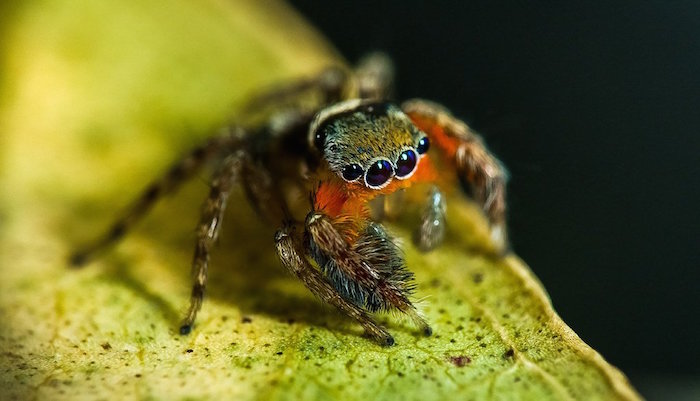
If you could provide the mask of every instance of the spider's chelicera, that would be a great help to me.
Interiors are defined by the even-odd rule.
[[[336,67],[327,69],[318,75],[265,94],[251,102],[251,107],[277,109],[266,125],[255,127],[230,126],[176,164],[160,179],[151,184],[121,219],[117,220],[104,237],[72,256],[73,265],[82,265],[99,251],[121,238],[135,222],[145,214],[159,197],[174,190],[201,167],[212,162],[217,166],[196,232],[197,237],[192,265],[194,279],[189,309],[180,328],[182,334],[190,333],[205,292],[210,251],[218,235],[229,195],[240,183],[261,217],[282,225],[275,236],[275,244],[280,261],[317,296],[359,322],[370,336],[383,345],[393,345],[393,337],[370,317],[370,312],[395,310],[408,315],[425,336],[433,331],[411,301],[415,286],[399,247],[373,215],[369,202],[412,187],[428,191],[414,239],[419,249],[429,251],[439,245],[445,234],[445,205],[443,193],[460,187],[481,206],[491,225],[492,240],[504,251],[507,247],[505,220],[505,170],[474,132],[440,105],[425,100],[408,100],[399,105],[390,101],[392,68],[386,57],[376,53],[368,57],[351,73]],[[309,193],[309,202],[300,211],[290,188]],[[297,99],[313,96],[321,101],[313,107]]]

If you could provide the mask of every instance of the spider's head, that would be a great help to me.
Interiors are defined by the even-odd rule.
[[[427,151],[429,144],[427,136],[412,124],[409,118],[396,106],[390,103],[354,99],[335,104],[319,111],[310,127],[309,140],[312,145],[319,150],[333,172],[345,181],[351,183],[357,183],[376,190],[384,188],[394,179],[405,180],[413,175],[423,154]]]

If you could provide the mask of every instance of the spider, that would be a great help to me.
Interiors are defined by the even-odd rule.
[[[507,249],[505,218],[505,193],[506,173],[500,162],[487,150],[479,136],[442,106],[425,100],[409,100],[399,104],[390,102],[394,67],[385,55],[378,53],[367,56],[352,71],[341,67],[328,67],[315,76],[284,85],[254,98],[246,108],[251,112],[268,109],[275,110],[265,122],[251,128],[231,125],[173,165],[165,175],[148,186],[121,218],[117,219],[105,235],[72,255],[70,262],[75,266],[83,265],[97,253],[115,243],[141,218],[161,196],[172,192],[204,165],[213,163],[216,168],[197,228],[192,268],[193,282],[189,306],[179,331],[184,336],[191,331],[204,297],[211,249],[219,233],[230,194],[240,184],[260,218],[279,224],[273,241],[281,263],[315,295],[357,321],[369,336],[382,345],[394,345],[393,336],[372,318],[371,313],[378,311],[397,311],[408,316],[424,336],[432,335],[432,328],[410,300],[415,288],[413,273],[407,269],[401,250],[392,236],[383,228],[371,206],[376,201],[420,183],[427,189],[426,199],[414,239],[420,251],[431,251],[444,239],[446,210],[444,193],[456,185],[480,205],[489,222],[492,240],[504,253]]]

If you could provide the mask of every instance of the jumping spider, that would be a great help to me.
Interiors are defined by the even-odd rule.
[[[457,184],[481,206],[490,223],[492,240],[503,250],[507,247],[505,223],[505,170],[472,130],[441,106],[424,100],[410,100],[398,105],[388,101],[393,73],[390,62],[380,53],[365,58],[351,73],[340,67],[328,68],[315,77],[284,86],[254,99],[248,109],[277,108],[264,125],[253,128],[232,125],[178,162],[161,178],[153,182],[101,239],[74,254],[70,260],[73,265],[82,265],[99,251],[116,242],[147,212],[158,198],[175,190],[206,163],[214,162],[216,169],[196,232],[197,239],[192,263],[193,283],[189,308],[180,328],[183,335],[190,332],[204,296],[210,252],[219,232],[229,196],[237,184],[241,184],[250,201],[261,217],[281,225],[274,238],[279,260],[320,299],[333,305],[361,324],[369,335],[382,345],[393,345],[393,337],[372,319],[369,313],[381,310],[397,310],[409,316],[422,333],[429,336],[433,331],[409,299],[414,289],[413,274],[407,269],[400,249],[371,212],[370,200],[405,189],[417,183],[428,184],[428,197],[414,239],[420,250],[430,251],[443,240],[446,210],[443,193]],[[292,212],[300,194],[309,194],[302,214]],[[305,97],[315,99],[313,106],[297,100]],[[307,212],[303,223],[297,218]]]

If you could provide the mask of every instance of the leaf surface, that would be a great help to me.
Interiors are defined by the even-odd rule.
[[[98,234],[132,197],[176,157],[230,117],[253,90],[288,77],[313,73],[339,56],[287,6],[276,2],[176,1],[77,2],[50,0],[15,6],[5,24],[0,105],[0,184],[0,318],[0,386],[8,399],[234,399],[239,400],[358,399],[634,400],[639,398],[621,373],[581,341],[556,315],[543,288],[525,264],[514,256],[501,259],[488,256],[489,245],[483,216],[468,202],[454,198],[449,206],[449,241],[433,253],[421,254],[410,244],[408,223],[389,227],[403,242],[409,267],[416,273],[420,305],[435,329],[434,337],[420,338],[409,324],[394,316],[379,317],[395,336],[397,346],[383,349],[364,337],[356,324],[316,299],[278,264],[271,239],[275,228],[258,221],[240,193],[234,196],[211,267],[209,292],[193,334],[182,338],[175,331],[189,293],[189,263],[199,205],[207,189],[205,175],[187,185],[176,197],[165,201],[119,246],[82,270],[67,270],[65,259],[73,246]]]

